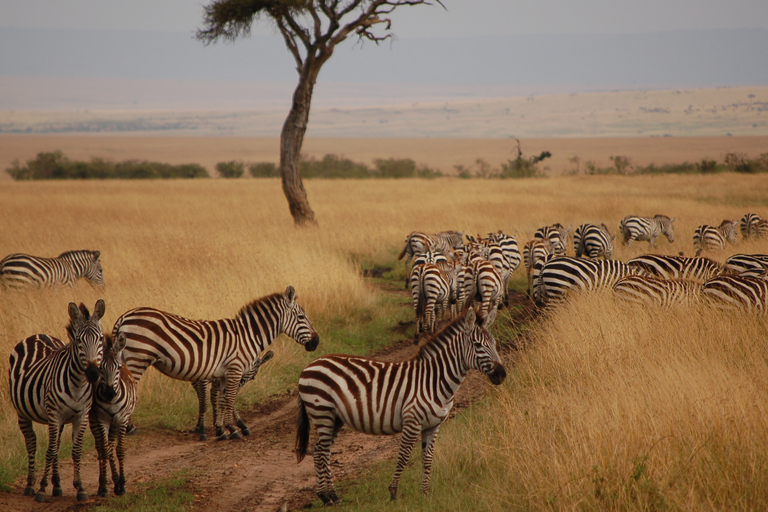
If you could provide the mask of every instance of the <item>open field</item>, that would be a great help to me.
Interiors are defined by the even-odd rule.
[[[659,253],[692,255],[694,227],[753,212],[768,218],[768,183],[763,176],[728,174],[688,176],[579,176],[529,180],[308,180],[305,184],[320,226],[301,230],[292,224],[278,180],[231,180],[99,182],[0,182],[0,245],[4,255],[15,251],[50,257],[76,247],[101,250],[107,287],[102,293],[81,283],[73,289],[0,294],[0,354],[7,354],[18,341],[36,332],[63,336],[68,301],[84,301],[90,308],[99,296],[106,300],[105,330],[129,308],[146,304],[196,319],[230,317],[252,299],[295,285],[299,301],[322,335],[318,353],[308,354],[285,336],[275,343],[275,358],[243,392],[238,405],[245,409],[292,388],[299,370],[316,355],[332,351],[368,353],[413,333],[392,330],[412,317],[406,296],[393,301],[362,276],[362,268],[393,267],[390,278],[399,284],[404,272],[396,257],[409,231],[459,229],[471,234],[500,229],[516,236],[521,246],[542,225],[558,222],[568,225],[605,222],[613,233],[624,215],[665,213],[675,218],[676,242],[659,241]],[[494,330],[499,342],[511,345],[516,329],[527,329],[529,343],[509,358],[507,382],[474,408],[449,423],[437,441],[433,499],[417,495],[418,448],[403,483],[402,506],[410,510],[445,510],[458,503],[471,509],[701,509],[751,510],[763,507],[768,469],[765,416],[768,407],[766,320],[704,311],[648,313],[597,301],[575,304],[542,323]],[[197,411],[190,385],[169,380],[152,371],[143,379],[138,416],[149,437],[187,439]],[[11,485],[26,470],[22,439],[4,385],[0,391],[0,485]],[[389,462],[358,480],[347,480],[341,491],[354,511],[389,506],[386,485],[373,477],[389,480],[393,464]],[[240,471],[209,464],[181,477],[192,491],[213,493],[206,472]],[[251,439],[226,449],[255,464],[265,464]],[[721,261],[733,252],[768,253],[768,241],[743,243],[713,257]],[[647,250],[646,243],[618,246],[613,256],[624,261]],[[56,502],[60,510],[74,502],[70,472],[62,471],[65,496]],[[128,493],[137,492],[131,481],[138,476],[128,451]],[[524,270],[516,270],[512,285],[517,292],[525,288]],[[152,465],[145,465],[141,478],[151,480]],[[0,374],[6,374],[8,358],[0,357]],[[186,465],[181,458],[170,466],[182,470]],[[201,511],[209,502],[203,500],[192,508]]]

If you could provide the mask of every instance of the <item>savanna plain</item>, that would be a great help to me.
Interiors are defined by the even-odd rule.
[[[106,288],[98,291],[81,282],[75,288],[0,294],[0,373],[7,376],[8,356],[15,343],[37,332],[66,338],[67,304],[74,300],[90,307],[102,296],[108,308],[101,325],[108,331],[120,314],[136,306],[151,306],[192,318],[232,318],[245,303],[291,286],[322,337],[317,353],[307,353],[283,335],[272,347],[276,356],[238,396],[237,406],[242,412],[295,390],[298,373],[313,357],[332,352],[370,354],[413,335],[413,326],[397,331],[414,319],[409,297],[402,288],[405,271],[397,256],[408,232],[456,229],[471,234],[502,230],[524,244],[538,227],[558,222],[575,227],[584,222],[605,223],[613,233],[626,214],[675,216],[675,242],[660,239],[658,253],[693,255],[692,234],[698,224],[714,224],[752,212],[768,218],[768,183],[764,176],[726,173],[711,175],[616,176],[565,176],[526,180],[440,179],[428,180],[309,180],[305,183],[319,226],[299,229],[291,221],[278,179],[0,183],[0,249],[50,257],[71,249],[101,250]],[[394,467],[394,449],[381,461],[337,482],[346,510],[765,510],[768,485],[768,323],[764,317],[715,311],[704,306],[660,310],[619,304],[610,296],[580,296],[547,315],[513,323],[509,308],[491,329],[501,347],[508,373],[506,381],[444,424],[437,442],[430,497],[419,494],[420,456],[417,448],[404,475],[398,502],[390,503],[386,489]],[[140,434],[128,441],[126,497],[98,499],[77,507],[71,487],[71,465],[62,472],[66,500],[76,510],[201,510],[208,505],[196,495],[199,475],[180,469],[170,482],[136,482],[130,446],[145,434],[199,441],[188,432],[198,412],[192,387],[151,371],[142,379],[136,420]],[[27,467],[24,445],[5,384],[0,391],[0,494],[20,493]],[[710,257],[722,261],[735,252],[768,253],[768,242],[742,242]],[[618,245],[613,257],[624,261],[649,250],[646,243]],[[520,294],[526,289],[525,271],[519,268],[509,286]],[[160,488],[159,502],[141,506],[135,498]],[[48,435],[38,427],[38,476]],[[366,277],[371,269],[385,269],[380,278]],[[89,432],[86,458],[95,456]],[[231,466],[223,455],[218,470]]]

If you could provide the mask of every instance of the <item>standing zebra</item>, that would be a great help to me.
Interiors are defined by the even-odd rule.
[[[538,306],[561,303],[572,291],[592,291],[603,288],[611,288],[622,277],[636,273],[636,270],[624,263],[616,260],[588,260],[580,258],[566,257],[556,257],[543,264],[538,276],[538,290],[534,289],[534,297]]]
[[[639,274],[671,280],[676,279],[693,281],[700,284],[709,279],[721,274],[723,270],[723,266],[711,259],[703,257],[694,257],[670,256],[647,254],[630,260],[626,263],[631,267],[636,268]]]
[[[718,227],[703,225],[697,227],[693,235],[693,244],[695,249],[697,249],[696,256],[700,255],[704,250],[711,251],[724,250],[727,243],[735,244],[737,236],[737,220],[723,220]]]
[[[576,230],[574,234],[574,244],[575,256],[578,258],[585,254],[592,259],[602,257],[610,260],[614,249],[614,244],[615,234],[611,236],[606,225],[602,224],[599,226],[592,224],[582,224]]]
[[[285,333],[310,351],[315,350],[319,342],[319,337],[300,305],[295,301],[295,289],[290,285],[283,294],[277,293],[258,299],[243,307],[235,318],[209,321],[190,320],[177,315],[146,307],[134,309],[123,314],[116,322],[112,332],[116,339],[120,332],[125,334],[127,342],[122,356],[137,383],[150,364],[171,378],[193,382],[204,380],[224,379],[223,423],[215,424],[217,439],[238,439],[243,436],[237,430],[234,418],[234,402],[242,376],[280,333]],[[224,431],[224,425],[230,432],[229,437]]]
[[[88,501],[88,496],[83,488],[80,473],[81,447],[92,399],[93,387],[99,377],[99,369],[103,356],[104,337],[100,324],[105,308],[104,300],[100,299],[96,302],[92,316],[84,305],[69,304],[68,344],[50,336],[42,334],[31,336],[16,345],[10,356],[9,371],[10,399],[18,414],[18,424],[24,436],[28,457],[28,476],[24,496],[34,496],[37,502],[45,502],[48,474],[52,471],[53,496],[59,496],[63,494],[60,484],[58,457],[60,438],[65,424],[72,423],[72,455],[74,466],[73,485],[77,491],[77,501]],[[36,436],[33,426],[34,422],[47,424],[49,441],[46,457],[46,463],[38,492],[34,492],[35,474]]]
[[[675,219],[664,215],[656,215],[653,217],[626,216],[620,223],[619,230],[622,234],[624,242],[627,246],[631,245],[634,241],[648,241],[651,248],[656,247],[656,241],[659,235],[664,234],[670,242],[674,242],[674,234],[673,223]]]
[[[414,266],[411,273],[411,284],[413,303],[417,318],[417,330],[415,335],[416,339],[425,331],[434,332],[436,328],[438,312],[440,313],[441,318],[445,318],[446,313],[450,314],[449,305],[451,298],[451,286],[447,274],[437,265],[428,263]]]
[[[757,277],[735,276],[726,275],[713,278],[704,283],[701,288],[702,297],[708,300],[714,305],[724,309],[739,310],[748,312],[764,314],[768,313],[768,280]]]
[[[98,497],[108,497],[106,464],[110,465],[115,495],[125,495],[125,478],[124,467],[126,430],[136,405],[137,399],[136,383],[127,367],[123,363],[122,355],[126,342],[125,334],[120,333],[113,343],[111,336],[106,336],[104,357],[100,367],[101,376],[95,390],[89,416],[91,431],[94,437],[99,459],[99,480]],[[117,465],[114,459],[117,455]]]
[[[408,285],[409,263],[414,256],[427,251],[437,252],[447,256],[452,249],[459,249],[463,247],[463,232],[451,231],[445,231],[434,234],[430,234],[414,231],[407,236],[404,247],[398,257],[400,261],[405,255],[406,277],[406,286]]]
[[[99,260],[100,251],[78,250],[63,253],[55,258],[45,258],[21,254],[11,254],[0,261],[0,283],[5,289],[38,288],[49,288],[59,285],[74,287],[78,279],[85,278],[92,286],[103,287],[104,283],[102,266]]]
[[[334,487],[330,466],[331,447],[339,431],[345,424],[360,432],[381,435],[390,435],[402,432],[396,469],[389,488],[391,499],[396,499],[401,474],[408,461],[417,438],[421,433],[423,471],[421,483],[422,493],[428,493],[434,445],[438,430],[453,406],[454,395],[469,371],[474,368],[482,372],[497,386],[505,380],[506,373],[496,349],[496,342],[488,330],[497,315],[494,309],[484,320],[469,309],[464,318],[455,319],[421,347],[418,354],[408,361],[393,363],[342,355],[325,356],[309,364],[302,372],[299,379],[299,413],[296,445],[297,459],[300,463],[306,455],[309,442],[310,420],[319,434],[313,453],[318,495],[325,505],[340,502]]]
[[[555,223],[555,224],[538,228],[534,234],[534,239],[548,240],[552,245],[555,255],[560,256],[565,256],[568,242],[568,233],[570,232],[571,226],[565,228],[559,223]]]
[[[768,221],[764,220],[761,216],[752,213],[748,213],[744,215],[740,221],[740,231],[744,239],[755,238],[761,238],[768,237]]]
[[[480,302],[480,313],[484,316],[490,313],[490,311],[497,309],[503,299],[503,281],[493,263],[487,260],[479,259],[472,262],[464,268],[464,301],[463,308],[471,307],[474,302]]]
[[[652,303],[662,307],[668,307],[676,305],[692,305],[699,301],[701,284],[691,281],[675,279],[671,280],[641,275],[628,275],[618,280],[612,288],[617,296],[629,302],[644,304]]]
[[[532,298],[532,289],[534,281],[534,268],[538,262],[544,262],[548,256],[554,254],[554,250],[549,240],[537,239],[529,240],[524,246],[523,251],[523,258],[526,270],[528,285],[527,294]]]
[[[755,274],[765,273],[768,269],[768,255],[762,254],[735,254],[726,259],[724,265],[726,270],[737,274],[741,274],[748,272]]]

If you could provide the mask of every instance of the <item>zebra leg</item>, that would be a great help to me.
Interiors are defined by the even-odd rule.
[[[224,433],[222,410],[224,406],[223,401],[223,396],[220,396],[219,389],[220,383],[213,383],[211,387],[210,394],[211,406],[213,414],[213,418],[215,429],[215,435],[218,440],[224,440],[228,439],[228,435]]]
[[[404,426],[402,432],[399,452],[397,462],[396,469],[389,487],[390,495],[392,501],[396,500],[400,477],[408,462],[411,452],[420,432],[420,426],[415,417],[411,416],[404,419]]]
[[[53,488],[52,491],[52,496],[57,496],[55,497],[63,496],[63,490],[61,486],[61,483],[59,471],[58,450],[60,446],[64,425],[60,425],[58,432],[57,446],[56,455],[53,461],[52,470],[52,477],[51,479]]]
[[[106,466],[110,453],[110,448],[106,433],[106,427],[101,423],[92,422],[91,426],[91,430],[93,434],[98,455],[99,467],[99,485],[97,493],[98,497],[108,497],[107,485],[108,483]]]
[[[89,499],[88,495],[83,489],[81,477],[81,464],[82,442],[86,428],[85,414],[81,414],[75,417],[72,424],[72,456],[74,468],[74,474],[73,485],[77,491],[77,501],[86,501]]]
[[[35,501],[41,503],[46,501],[46,488],[48,484],[48,475],[58,455],[59,436],[60,426],[49,420],[48,428],[49,432],[49,445],[46,454],[46,462],[39,489],[35,497]],[[56,477],[58,477],[57,470],[56,471]],[[49,413],[49,417],[53,414]]]
[[[316,477],[317,493],[318,497],[322,500],[324,505],[334,505],[340,503],[341,501],[336,492],[330,467],[331,448],[339,431],[343,425],[343,421],[339,418],[326,418],[325,421],[317,420],[316,424],[318,435],[318,439],[315,446],[314,455],[314,462]]]
[[[193,433],[199,434],[199,440],[204,442],[207,438],[205,430],[205,416],[207,408],[207,398],[206,394],[208,382],[205,380],[193,382],[192,385],[195,390],[198,399],[199,409],[198,421],[196,426],[193,431]],[[213,383],[211,392],[213,395],[213,389],[217,386]],[[215,414],[215,406],[213,401],[212,406],[214,409],[214,416]]]
[[[35,480],[35,465],[36,443],[36,434],[35,434],[32,421],[28,419],[19,417],[18,424],[24,436],[28,459],[28,470],[27,485],[24,491],[24,496],[34,496],[35,494],[34,488]]]
[[[436,313],[437,303],[435,298],[431,296],[427,298],[425,309],[425,319],[426,329],[431,333],[435,331],[436,325]]]
[[[225,376],[225,384],[224,401],[222,414],[224,417],[224,425],[230,431],[229,439],[242,439],[242,435],[237,429],[234,419],[234,404],[237,393],[239,389],[239,383],[242,376],[242,370],[234,369],[227,372]]]
[[[426,495],[429,491],[430,480],[433,455],[434,445],[440,426],[440,425],[422,431],[422,460],[423,470],[421,486],[422,493]]]
[[[249,429],[246,424],[242,421],[236,409],[233,409],[233,413],[234,419],[236,424],[240,430],[243,436],[249,436],[251,433]]]
[[[121,496],[125,494],[125,477],[124,470],[125,444],[126,425],[121,425],[117,427],[116,438],[116,454],[119,466],[119,473],[116,479],[114,461],[114,456],[111,449],[113,443],[110,443],[110,452],[112,464],[112,473],[114,485],[114,495]]]

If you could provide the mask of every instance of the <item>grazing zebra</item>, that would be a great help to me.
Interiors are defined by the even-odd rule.
[[[406,237],[404,248],[398,256],[399,261],[405,256],[406,276],[406,286],[408,286],[409,264],[410,260],[415,256],[421,253],[428,251],[436,252],[448,255],[452,249],[459,249],[463,247],[463,239],[464,233],[455,231],[445,231],[434,234],[430,234],[414,231]]]
[[[554,250],[549,240],[537,239],[533,239],[525,244],[523,250],[523,258],[525,265],[528,283],[527,294],[532,297],[534,277],[534,269],[538,261],[544,263],[547,257],[554,254]]]
[[[755,238],[763,238],[768,236],[768,221],[764,220],[761,216],[751,213],[746,213],[740,221],[740,231],[744,239]]]
[[[319,337],[300,305],[295,301],[295,289],[290,285],[283,294],[277,293],[258,299],[243,307],[235,318],[209,321],[196,321],[148,307],[134,309],[123,314],[116,322],[112,332],[116,339],[120,332],[125,334],[127,342],[122,356],[137,383],[150,364],[171,378],[193,382],[204,380],[224,379],[223,426],[221,421],[215,425],[217,439],[239,439],[243,437],[237,430],[234,420],[234,402],[242,376],[280,333],[285,333],[310,351],[315,350],[319,342]],[[230,432],[229,437],[224,431],[224,425]]]
[[[617,260],[588,260],[580,258],[566,257],[555,257],[543,264],[538,276],[538,290],[534,289],[534,298],[538,306],[544,306],[561,302],[573,291],[592,291],[602,288],[610,288],[622,277],[636,273],[635,269]]]
[[[207,406],[206,392],[209,381],[203,380],[191,383],[198,397],[199,411],[198,423],[193,432],[199,434],[199,439],[203,441],[207,440],[207,436],[205,432],[205,417]],[[223,377],[214,380],[210,390],[211,407],[213,412],[213,424],[217,424],[219,415],[223,408],[223,404],[220,398],[224,396],[225,389]],[[272,359],[274,355],[273,351],[269,350],[261,356],[257,358],[249,370],[244,372],[239,384],[239,389],[255,378],[263,364]],[[240,428],[243,435],[250,435],[250,431],[241,419],[236,410],[233,410],[235,424]]]
[[[697,227],[693,235],[693,242],[697,257],[703,250],[711,251],[724,250],[727,242],[735,245],[737,234],[737,220],[723,220],[718,227],[703,225]]]
[[[552,245],[555,255],[560,256],[564,256],[566,253],[566,249],[568,242],[568,233],[570,232],[571,226],[564,228],[559,222],[552,225],[539,228],[534,234],[534,239],[549,240]]]
[[[582,224],[576,230],[574,234],[574,244],[575,256],[578,258],[584,255],[592,259],[602,257],[610,260],[614,249],[614,240],[616,235],[611,236],[606,225],[602,224],[599,226],[592,224]]]
[[[433,332],[436,330],[438,311],[443,319],[446,313],[450,313],[449,306],[451,298],[451,283],[445,272],[437,265],[428,263],[413,267],[411,274],[411,284],[413,303],[417,318],[417,330],[415,336],[416,340],[424,331]]]
[[[765,273],[768,269],[768,255],[762,254],[735,254],[725,260],[724,266],[727,271],[737,274],[741,274],[748,272],[757,275],[761,273]]]
[[[506,307],[509,303],[508,288],[509,281],[514,271],[520,266],[522,259],[516,238],[512,235],[508,235],[499,230],[497,233],[489,233],[487,239],[491,250],[488,258],[492,261],[497,261],[496,267],[503,279],[503,302]],[[503,259],[498,263],[498,259],[494,260],[494,254],[493,245],[499,245]]]
[[[628,275],[618,280],[613,288],[617,296],[629,302],[641,304],[651,303],[663,307],[668,307],[676,305],[692,305],[699,301],[701,284],[692,281],[682,280],[671,280],[639,275]]]
[[[24,436],[28,457],[28,476],[24,496],[34,496],[37,502],[45,502],[48,474],[52,471],[53,496],[59,496],[63,494],[60,484],[58,457],[60,438],[65,424],[72,423],[72,456],[74,464],[74,475],[73,484],[77,492],[77,501],[88,501],[88,496],[81,485],[80,466],[82,441],[92,401],[93,387],[99,377],[99,369],[103,356],[104,337],[100,324],[105,308],[104,300],[100,299],[96,302],[92,316],[84,305],[69,304],[68,344],[50,336],[42,334],[31,336],[16,345],[10,356],[9,371],[10,399],[18,414],[18,424]],[[49,441],[46,457],[46,463],[38,492],[34,492],[35,474],[36,436],[33,426],[34,422],[47,424]]]
[[[627,261],[628,265],[637,269],[639,274],[670,280],[686,280],[696,282],[700,284],[709,279],[723,273],[723,266],[717,262],[705,257],[688,257],[647,254]]]
[[[114,486],[114,494],[119,496],[125,494],[125,476],[124,467],[126,430],[136,405],[137,397],[136,383],[127,367],[123,363],[122,355],[126,342],[125,334],[120,333],[113,343],[111,336],[106,336],[105,351],[100,370],[101,376],[95,390],[89,416],[91,431],[94,437],[99,459],[99,481],[98,496],[107,498],[107,462],[109,462]],[[118,460],[116,465],[115,454]]]
[[[624,242],[628,247],[635,241],[648,241],[651,248],[656,247],[656,241],[659,235],[664,234],[670,242],[674,242],[674,235],[673,224],[675,219],[664,215],[656,215],[652,217],[627,216],[620,222],[619,229],[623,237]]]
[[[464,302],[461,307],[467,308],[472,306],[474,302],[480,302],[480,313],[484,316],[488,314],[492,310],[498,309],[500,304],[503,299],[503,281],[493,263],[487,260],[476,260],[464,268],[464,292],[463,294]]]
[[[78,279],[85,278],[92,286],[103,287],[104,283],[102,266],[99,260],[100,251],[78,250],[63,253],[55,258],[45,258],[21,254],[11,254],[0,261],[0,283],[5,289],[38,288],[49,288],[59,285],[74,287]]]
[[[723,309],[736,310],[764,314],[768,313],[768,280],[758,277],[736,276],[725,275],[713,278],[704,283],[701,288],[702,297],[708,300],[714,305]]]
[[[455,319],[421,347],[418,354],[408,361],[394,363],[341,355],[325,356],[309,364],[302,372],[299,379],[299,413],[296,446],[297,459],[300,463],[308,452],[310,420],[317,430],[318,438],[313,452],[318,496],[327,505],[340,502],[334,487],[330,466],[331,447],[339,431],[345,424],[360,432],[381,435],[390,435],[402,432],[396,469],[389,488],[391,500],[396,500],[400,477],[419,434],[421,432],[423,470],[421,486],[422,493],[428,493],[434,445],[438,430],[453,406],[454,395],[469,371],[474,368],[485,374],[497,386],[505,380],[506,373],[496,349],[496,342],[488,330],[497,315],[494,309],[484,320],[469,309],[464,317]]]

